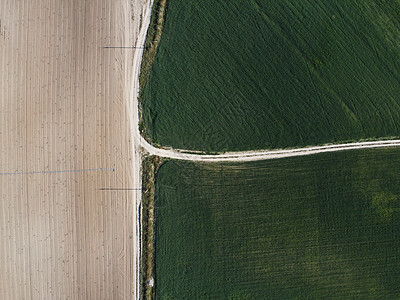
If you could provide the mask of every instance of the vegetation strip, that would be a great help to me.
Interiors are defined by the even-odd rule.
[[[168,6],[169,0],[155,0],[153,6],[150,23],[147,33],[145,44],[145,48],[142,59],[141,65],[141,69],[139,77],[140,92],[139,93],[139,110],[140,118],[139,129],[142,135],[148,140],[150,139],[146,134],[145,125],[143,121],[142,114],[141,104],[142,94],[142,89],[146,84],[150,76],[150,72],[157,53],[164,27],[166,18],[166,14]]]
[[[155,176],[163,161],[163,159],[157,156],[150,156],[143,160],[142,203],[141,223],[142,225],[142,239],[141,272],[141,299],[145,299],[147,300],[155,298],[155,288],[154,284],[155,276]]]

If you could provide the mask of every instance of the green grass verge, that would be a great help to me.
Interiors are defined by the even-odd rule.
[[[240,164],[204,164],[170,161],[164,164],[158,171],[156,189],[157,200],[156,294],[158,299],[324,299],[328,298],[367,299],[399,299],[400,293],[400,149],[395,149],[376,150],[361,150]]]
[[[139,96],[139,114],[140,112],[139,130],[144,137],[150,142],[150,137],[146,134],[146,127],[142,115],[142,109],[141,105],[143,97],[142,87],[146,85],[149,78],[151,69],[157,53],[161,39],[162,34],[164,29],[169,0],[154,0],[150,22],[150,24],[147,33],[145,44],[145,48],[142,59],[141,65],[141,69],[139,77],[139,83],[140,87]]]
[[[150,280],[155,278],[155,175],[162,163],[162,159],[156,156],[152,156],[144,159],[142,167],[143,172],[142,189],[142,206],[141,213],[142,235],[141,276],[141,299],[147,299],[145,300],[155,299],[155,287],[149,286]]]
[[[379,0],[319,1],[314,0],[250,1],[176,0],[170,2],[163,37],[147,84],[143,85],[143,116],[148,134],[156,143],[177,148],[208,151],[218,151],[291,147],[400,135],[400,2]]]

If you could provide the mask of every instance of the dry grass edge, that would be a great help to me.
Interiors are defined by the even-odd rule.
[[[143,159],[142,201],[141,221],[142,227],[142,244],[141,267],[141,294],[140,298],[148,300],[155,299],[155,284],[152,286],[149,284],[151,280],[155,281],[155,223],[156,219],[155,212],[155,198],[156,194],[155,187],[155,179],[157,172],[165,160],[157,156],[151,156]]]
[[[146,85],[149,79],[153,63],[154,63],[158,50],[165,24],[169,0],[155,0],[153,5],[150,23],[147,33],[145,44],[145,49],[143,54],[140,73],[139,78],[139,84],[140,88],[139,93],[139,130],[143,137],[150,143],[152,143],[151,139],[146,132],[146,127],[143,118],[142,108],[143,94],[143,89]]]

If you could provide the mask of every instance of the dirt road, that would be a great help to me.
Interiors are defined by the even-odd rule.
[[[136,187],[140,170],[132,138],[130,115],[126,109],[126,101],[130,98],[134,49],[127,48],[135,45],[145,0],[70,0],[1,0],[0,5],[0,245],[0,299],[132,299],[137,297],[138,248],[136,191],[131,189]]]
[[[183,160],[209,162],[240,162],[282,158],[309,155],[321,153],[360,149],[391,147],[400,147],[400,140],[384,140],[382,141],[377,141],[361,142],[341,144],[337,144],[318,146],[311,146],[302,148],[275,150],[246,151],[242,152],[231,152],[215,155],[208,155],[185,153],[185,150],[167,149],[161,149],[153,147],[145,141],[142,141],[142,147],[151,154],[176,159]]]

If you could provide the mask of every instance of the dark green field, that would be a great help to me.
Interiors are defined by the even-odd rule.
[[[350,299],[400,299],[400,150],[381,150],[348,151],[339,153],[241,164],[197,164],[185,162],[168,162],[159,171],[157,181],[156,294],[158,299],[323,299],[332,297]]]
[[[279,1],[243,0],[220,1],[210,0],[170,0],[165,29],[149,81],[143,91],[143,113],[148,135],[156,142],[178,148],[214,151],[290,147],[400,135],[400,1],[396,0],[283,0]]]

